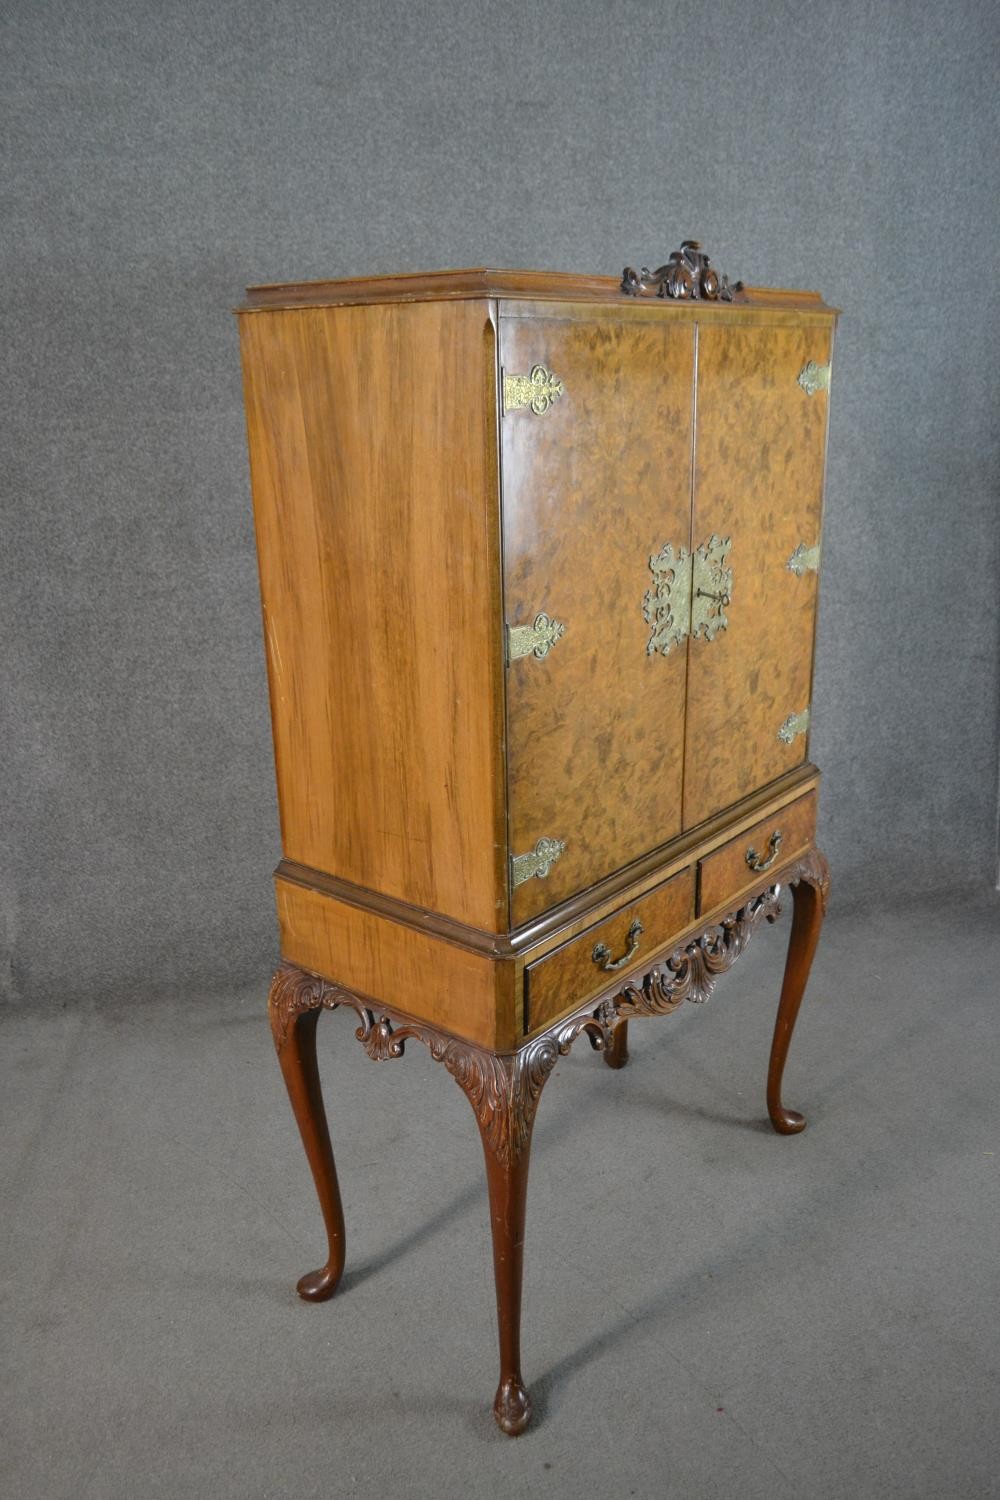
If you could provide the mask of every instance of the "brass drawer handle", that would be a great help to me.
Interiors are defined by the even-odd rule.
[[[755,873],[762,873],[768,870],[774,864],[780,850],[783,836],[781,830],[776,830],[771,836],[768,842],[769,855],[762,859],[755,848],[751,846],[746,850],[745,859],[748,866]]]
[[[641,921],[636,917],[629,927],[627,936],[628,950],[617,960],[612,959],[610,949],[602,942],[597,943],[593,949],[592,958],[593,962],[606,972],[618,970],[627,964],[637,953],[640,945],[639,941],[644,929]]]

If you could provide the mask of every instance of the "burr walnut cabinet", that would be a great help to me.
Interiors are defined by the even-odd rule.
[[[825,908],[828,872],[815,843],[818,772],[807,758],[833,312],[816,294],[732,287],[688,241],[661,268],[612,279],[484,270],[252,288],[239,316],[283,852],[275,877],[282,957],[269,997],[274,1040],[325,1218],[329,1255],[297,1288],[311,1301],[332,1296],[344,1266],[344,1223],[315,1060],[319,1011],[347,1007],[370,1059],[400,1058],[409,1039],[423,1042],[468,1095],[483,1139],[490,1201],[500,1340],[499,1426],[516,1435],[531,1418],[519,1351],[522,1246],[530,1140],[540,1093],[557,1060],[583,1034],[614,1069],[627,1061],[626,1022],[704,1000],[790,886],[795,908],[766,1088],[774,1129],[792,1135],[805,1121],[781,1102],[782,1071]]]

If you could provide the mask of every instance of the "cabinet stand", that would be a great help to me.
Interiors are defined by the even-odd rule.
[[[344,1269],[345,1231],[340,1194],[321,1090],[316,1055],[316,1028],[320,1010],[353,1009],[359,1021],[355,1034],[371,1060],[400,1058],[410,1037],[421,1041],[454,1077],[474,1108],[484,1149],[490,1206],[499,1332],[500,1378],[493,1409],[499,1427],[510,1436],[523,1432],[531,1419],[531,1402],[520,1372],[520,1317],[525,1211],[532,1128],[542,1088],[560,1056],[583,1034],[611,1067],[622,1068],[627,1060],[627,1022],[631,1017],[668,1014],[686,1001],[703,1002],[711,996],[717,977],[733,965],[762,921],[772,922],[778,917],[781,885],[791,886],[795,906],[767,1079],[767,1109],[775,1131],[791,1135],[804,1129],[805,1118],[781,1103],[781,1086],[785,1062],[825,912],[829,875],[825,858],[815,847],[770,876],[768,884],[745,899],[739,909],[683,942],[657,965],[618,984],[611,993],[568,1014],[514,1052],[505,1055],[480,1048],[284,962],[275,974],[269,996],[269,1016],[278,1058],[317,1189],[328,1238],[327,1262],[298,1281],[299,1296],[314,1302],[332,1297]]]

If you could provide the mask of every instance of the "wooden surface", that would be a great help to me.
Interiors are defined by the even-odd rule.
[[[633,959],[629,961],[627,972],[648,963],[649,957],[664,947],[691,922],[694,912],[694,869],[688,867],[637,901],[629,903],[608,919],[593,926],[526,969],[524,983],[525,1031],[535,1031],[614,983],[614,972],[602,968],[593,958],[595,945],[604,944],[616,960],[629,949],[629,928],[637,918],[643,927]]]
[[[470,302],[307,310],[241,318],[245,387],[283,844],[286,858],[488,930],[507,927],[502,740],[503,695],[496,480],[494,332],[488,305]]]
[[[777,908],[776,882],[792,883],[796,909],[768,1076],[767,1106],[776,1131],[794,1133],[805,1121],[781,1102],[782,1072],[823,915],[828,872],[814,844],[816,781],[804,736],[785,747],[777,729],[809,704],[817,577],[787,570],[794,549],[818,543],[827,395],[808,397],[796,382],[804,363],[828,361],[833,319],[815,297],[755,294],[741,307],[614,304],[617,289],[596,279],[482,272],[256,290],[241,328],[284,853],[276,884],[283,958],[270,994],[271,1029],[326,1219],[327,1261],[298,1284],[308,1300],[332,1294],[344,1267],[344,1223],[315,1061],[318,1010],[350,1007],[367,1055],[388,1061],[419,1040],[459,1083],[475,1112],[487,1161],[500,1351],[495,1417],[507,1434],[523,1432],[532,1413],[520,1366],[520,1310],[528,1162],[538,1096],[557,1063],[584,1033],[616,1069],[628,1061],[625,1021],[703,1000]],[[729,628],[714,641],[679,642],[666,657],[646,651],[651,628],[641,612],[653,552],[699,546],[713,534],[732,537]],[[497,419],[499,365],[519,375],[542,363],[564,383],[564,396],[543,416],[517,410]],[[543,611],[566,629],[546,658],[503,663],[503,624],[530,624]],[[541,837],[566,840],[547,880],[527,880],[508,901],[508,855],[528,852]]]
[[[728,911],[722,925],[701,929],[667,962],[621,976],[620,987],[587,1002],[505,1055],[470,1045],[389,1006],[373,1010],[367,998],[285,962],[274,976],[269,999],[271,1027],[288,1090],[315,1181],[327,1231],[327,1258],[323,1266],[299,1279],[298,1292],[308,1300],[322,1300],[334,1293],[344,1267],[345,1238],[343,1214],[316,1066],[315,1021],[322,1008],[354,1011],[355,1037],[371,1059],[385,1062],[405,1056],[410,1043],[421,1042],[464,1091],[477,1121],[484,1151],[490,1206],[501,1372],[492,1411],[503,1432],[515,1436],[531,1421],[532,1403],[520,1369],[521,1300],[527,1185],[533,1127],[541,1094],[558,1063],[584,1034],[615,1069],[628,1062],[626,1018],[671,1014],[687,1002],[703,1003],[712,996],[719,978],[739,959],[756,932],[778,913],[777,892],[764,886],[741,909]],[[783,1070],[819,932],[828,884],[826,861],[812,846],[799,859],[783,864],[776,876],[794,889],[795,913],[768,1072],[767,1108],[773,1126],[781,1135],[801,1131],[806,1121],[782,1102]]]
[[[590,321],[596,315],[612,316],[620,321],[662,321],[673,326],[683,324],[710,326],[717,324],[729,327],[820,327],[828,330],[836,320],[837,312],[809,294],[778,294],[771,300],[756,293],[752,299],[736,304],[703,303],[617,296],[604,299],[604,307],[598,310],[593,299],[570,300],[566,295],[502,296],[498,303],[503,318],[551,319],[558,321]]]
[[[621,277],[546,271],[472,268],[382,276],[249,286],[242,310],[257,310],[269,308],[477,298],[530,297],[634,304],[637,300],[621,293]],[[818,292],[746,287],[740,304],[775,308],[808,309],[825,308]],[[708,317],[731,310],[733,304],[698,303]],[[687,305],[663,301],[652,304],[663,309]]]
[[[756,822],[758,818],[777,809],[818,784],[819,774],[814,765],[804,765],[772,785],[749,796],[736,805],[668,843],[653,850],[614,875],[519,927],[507,938],[499,937],[500,951],[507,952],[507,942],[515,953],[531,956],[539,949],[549,950],[569,936],[616,910],[624,902],[651,889],[666,877]]]
[[[429,924],[416,920],[420,914],[374,895],[366,906],[364,892],[316,876],[310,885],[309,872],[284,863],[275,879],[282,953],[289,962],[383,1002],[477,1045],[513,1051],[528,1031],[535,1032],[580,1002],[563,966],[589,979],[593,945],[605,940],[616,956],[636,910],[646,926],[637,963],[652,951],[652,942],[669,949],[696,925],[693,915],[693,873],[718,853],[733,849],[741,860],[751,840],[765,841],[775,826],[789,827],[789,804],[815,806],[815,791],[796,797],[793,784],[761,816],[759,799],[750,799],[733,814],[706,826],[697,839],[678,839],[673,854],[661,858],[656,872],[642,874],[616,895],[583,903],[555,928],[540,924],[530,945],[520,949],[508,938],[478,934],[424,912]],[[722,909],[728,893],[711,906],[704,898],[698,910],[709,919]],[[549,958],[555,959],[551,974],[543,967]],[[801,813],[795,815],[795,827],[803,825]],[[730,891],[741,884],[738,872]],[[788,863],[784,846],[780,862]]]
[[[539,363],[560,377],[566,393],[541,417],[523,409],[507,412],[502,423],[505,606],[508,624],[530,623],[541,610],[565,624],[565,634],[541,661],[530,655],[511,664],[507,676],[509,820],[512,855],[531,851],[540,837],[563,839],[567,848],[544,879],[532,878],[511,893],[514,926],[594,883],[680,831],[686,654],[684,642],[667,657],[646,654],[650,628],[643,618],[642,598],[653,580],[648,559],[667,542],[689,546],[693,331],[690,324],[670,325],[659,319],[617,321],[609,314],[580,321],[501,319],[501,355],[504,372],[526,374]]]
[[[514,963],[489,958],[338,901],[322,893],[278,878],[275,882],[282,957],[293,964],[397,1008],[481,1046],[501,1049],[514,1047],[522,1029],[520,1004],[514,1006]]]
[[[813,842],[816,824],[816,794],[810,793],[762,820],[698,862],[698,913],[704,913],[731,902],[745,891],[760,883],[762,871],[750,869],[747,859],[748,850],[755,850],[762,860],[770,857],[769,843],[775,834],[780,834],[781,840],[771,868],[778,868]]]
[[[699,305],[629,299],[569,300],[574,278],[514,277],[500,306],[471,297],[479,272],[433,279],[428,301],[394,296],[388,283],[363,304],[257,311],[241,320],[284,853],[280,894],[286,958],[347,983],[479,1044],[512,1047],[523,1030],[522,975],[535,965],[535,1002],[543,1003],[541,958],[598,924],[616,924],[623,908],[816,784],[803,737],[784,747],[777,728],[808,705],[817,577],[787,570],[792,551],[818,542],[827,395],[806,396],[796,379],[806,360],[827,361],[833,317],[817,298]],[[666,543],[692,548],[712,534],[732,535],[733,596],[726,633],[650,655],[642,599],[653,580],[648,559]],[[526,375],[537,362],[555,372],[565,392],[546,414],[496,410],[501,371]],[[504,663],[504,624],[528,624],[543,610],[567,628],[547,656]],[[508,897],[508,855],[528,853],[545,836],[567,844],[545,879],[530,878]],[[740,851],[705,866],[702,912],[729,896],[743,876]],[[545,1015],[574,999],[553,991]]]
[[[766,1095],[769,1118],[776,1132],[783,1135],[796,1134],[805,1128],[806,1121],[801,1112],[787,1108],[782,1099],[783,1074],[796,1021],[809,977],[825,914],[829,888],[829,869],[825,858],[819,850],[813,850],[805,862],[800,877],[791,881],[793,896],[793,917],[787,956],[769,1061]]]
[[[317,1191],[327,1236],[327,1257],[322,1267],[304,1274],[297,1283],[297,1293],[307,1301],[324,1301],[333,1295],[343,1274],[346,1252],[346,1236],[343,1209],[321,1087],[316,1048],[316,1030],[320,1011],[314,1003],[325,987],[312,976],[282,968],[274,975],[268,1001],[274,1041],[290,1102]],[[288,1017],[281,1014],[290,1000]]]
[[[808,359],[824,365],[830,357],[831,329],[745,328],[715,324],[699,328],[693,537],[697,545],[714,535],[733,538],[728,562],[734,572],[728,629],[712,641],[691,641],[688,682],[684,827],[692,827],[806,759],[807,735],[784,745],[777,732],[787,717],[809,706],[818,577],[811,571],[800,578],[788,570],[787,562],[800,542],[810,547],[819,542],[828,393],[806,394],[796,379]]]

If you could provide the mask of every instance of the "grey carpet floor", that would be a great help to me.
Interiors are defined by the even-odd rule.
[[[969,907],[830,917],[788,1066],[785,1101],[809,1114],[801,1137],[779,1139],[763,1123],[762,1087],[787,921],[760,935],[709,1004],[632,1027],[632,1063],[615,1075],[583,1045],[557,1067],[538,1111],[529,1205],[525,1301],[525,1368],[539,1420],[521,1440],[504,1439],[488,1415],[495,1379],[494,1314],[482,1161],[472,1113],[455,1084],[414,1042],[401,1062],[370,1064],[355,1041],[347,1014],[321,1018],[321,1058],[348,1219],[349,1269],[337,1298],[317,1307],[296,1300],[295,1277],[323,1259],[320,1219],[264,1022],[263,993],[144,998],[127,1007],[65,1004],[2,1016],[2,1491],[10,1500],[515,1495],[815,1500],[897,1496],[968,1499],[1000,1494],[1000,1384],[998,1380],[1000,908],[991,899]]]

